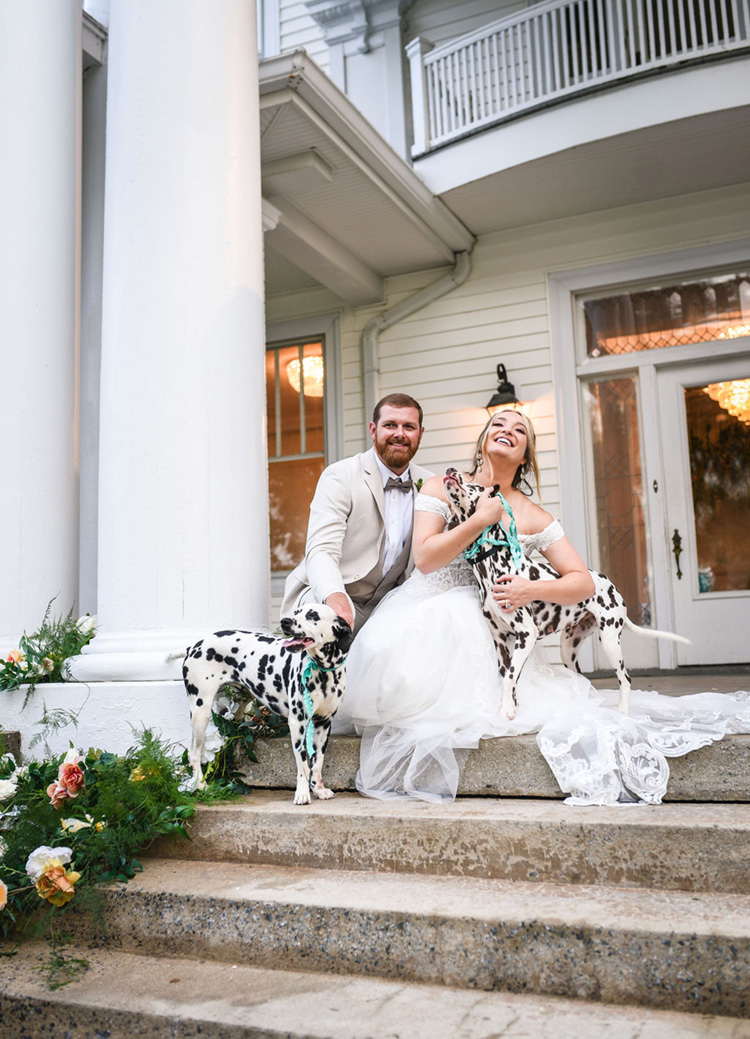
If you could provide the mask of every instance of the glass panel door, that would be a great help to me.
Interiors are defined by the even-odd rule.
[[[750,359],[739,359],[708,362],[662,371],[658,376],[668,535],[671,545],[671,582],[676,631],[692,640],[691,647],[679,647],[678,659],[681,664],[744,663],[750,659],[750,418],[749,379]]]

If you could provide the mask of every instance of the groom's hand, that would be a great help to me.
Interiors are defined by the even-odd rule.
[[[333,593],[326,598],[325,604],[329,606],[336,611],[337,615],[346,621],[353,630],[354,624],[354,614],[348,597],[342,592]]]

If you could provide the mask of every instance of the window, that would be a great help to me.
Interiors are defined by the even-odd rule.
[[[289,571],[304,557],[309,508],[319,476],[326,464],[325,416],[326,374],[322,337],[269,345],[266,352],[266,379],[268,438],[271,571]]]
[[[586,354],[590,358],[748,336],[750,332],[750,274],[739,272],[638,290],[634,289],[583,302],[586,337]]]

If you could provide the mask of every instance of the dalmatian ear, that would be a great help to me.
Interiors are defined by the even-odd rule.
[[[342,651],[347,652],[355,636],[350,625],[341,617],[337,616],[334,620],[332,628],[334,636]]]

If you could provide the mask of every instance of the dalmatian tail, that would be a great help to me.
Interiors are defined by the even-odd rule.
[[[636,634],[642,636],[659,639],[663,639],[681,643],[691,645],[691,640],[675,633],[642,627],[635,625],[626,615],[625,620],[625,627]]]

